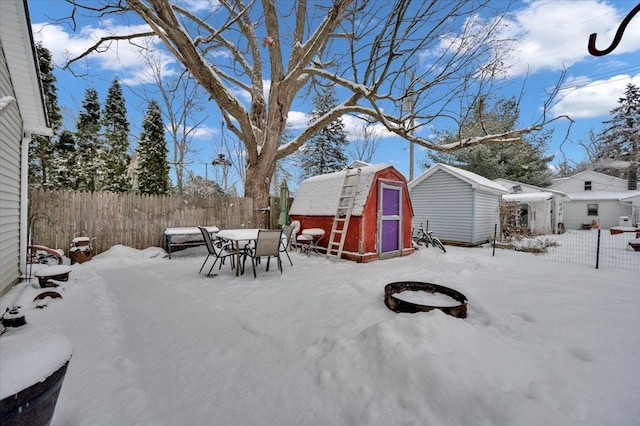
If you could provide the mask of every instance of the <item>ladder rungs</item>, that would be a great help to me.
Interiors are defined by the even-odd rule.
[[[362,169],[359,168],[355,170],[347,170],[344,178],[340,196],[327,248],[326,254],[340,258],[345,241],[347,230],[357,194],[357,191],[352,188],[357,188]]]

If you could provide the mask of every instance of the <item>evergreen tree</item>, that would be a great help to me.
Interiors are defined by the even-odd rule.
[[[127,172],[130,161],[130,157],[128,151],[130,146],[129,137],[129,123],[127,119],[127,112],[121,86],[117,78],[113,81],[108,91],[102,114],[102,123],[104,132],[105,158],[105,174],[100,189],[115,192],[128,192],[131,188],[131,184]]]
[[[640,159],[640,89],[632,84],[628,84],[624,94],[618,101],[619,106],[610,111],[612,119],[604,122],[607,126],[599,136],[599,142],[596,157],[596,169],[629,180],[629,189],[636,189],[638,177],[637,170]]]
[[[429,160],[447,164],[473,172],[489,179],[503,178],[544,187],[550,185],[552,176],[548,163],[554,158],[544,154],[547,143],[551,136],[551,132],[546,132],[535,138],[524,139],[519,144],[507,143],[482,145],[463,149],[450,153],[428,153],[428,159],[423,165],[427,168]],[[515,99],[499,99],[489,108],[484,97],[477,102],[463,119],[458,133],[444,132],[441,136],[442,143],[446,143],[463,138],[503,133],[514,129],[519,115],[519,108]]]
[[[55,176],[52,176],[53,172],[54,143],[51,138],[43,136],[33,136],[30,142],[29,149],[29,183],[35,186],[43,186],[50,187],[54,184]],[[55,85],[56,79],[53,73],[53,66],[51,52],[39,43],[36,46],[40,75],[50,127],[53,131],[55,136],[62,123],[62,118],[58,104],[57,89]]]
[[[347,159],[344,152],[348,144],[348,142],[342,119],[339,119],[333,121],[317,133],[305,144],[305,148],[302,154],[301,167],[302,168],[301,177],[303,179],[314,176],[342,170],[347,166]],[[319,93],[314,97],[313,102],[315,109],[311,114],[311,123],[328,112],[337,105],[337,100],[334,94],[334,87],[329,85],[323,93]]]
[[[105,171],[103,158],[104,150],[100,140],[101,121],[100,120],[100,105],[98,99],[98,92],[92,87],[86,89],[85,93],[85,97],[82,103],[83,109],[80,113],[76,126],[77,127],[76,138],[77,145],[76,166],[76,183],[74,189],[89,191],[94,191],[100,189],[100,183]]]
[[[151,101],[143,121],[143,129],[137,150],[138,155],[137,162],[137,183],[139,192],[147,194],[168,194],[170,190],[169,171],[169,166],[167,158],[168,150],[165,138],[165,129],[159,105],[156,101]]]
[[[73,133],[65,129],[58,138],[54,148],[53,168],[54,176],[53,185],[57,188],[76,188],[76,147]]]

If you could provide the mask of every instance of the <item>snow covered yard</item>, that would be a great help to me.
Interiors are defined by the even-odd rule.
[[[632,425],[640,416],[640,333],[636,330],[640,319],[640,284],[637,272],[530,261],[527,257],[487,257],[485,249],[447,247],[447,254],[428,248],[408,257],[360,264],[292,253],[293,267],[284,259],[284,274],[260,269],[256,281],[250,273],[236,279],[227,264],[214,279],[197,274],[205,255],[201,248],[185,249],[169,261],[160,249],[137,250],[118,245],[87,263],[72,266],[70,281],[64,285],[64,299],[51,300],[45,309],[33,309],[34,283],[19,285],[2,298],[1,308],[22,303],[28,325],[8,332],[32,338],[49,333],[66,335],[74,346],[72,358],[53,419],[53,425],[425,425]],[[469,297],[468,319],[457,319],[438,312],[399,315],[385,308],[382,292],[386,283],[403,280],[426,281],[454,288]]]

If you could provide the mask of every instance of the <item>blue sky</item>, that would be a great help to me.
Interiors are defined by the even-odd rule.
[[[515,2],[503,30],[504,36],[514,39],[515,53],[506,61],[507,77],[498,93],[508,95],[524,93],[521,109],[520,126],[527,126],[539,118],[544,101],[564,70],[566,74],[564,86],[549,113],[553,116],[567,114],[575,121],[569,130],[568,120],[559,120],[553,125],[554,137],[549,147],[549,153],[555,154],[554,165],[563,160],[581,162],[585,154],[579,143],[588,139],[589,129],[599,132],[629,82],[640,87],[640,16],[636,16],[627,28],[621,43],[612,54],[595,58],[586,51],[589,34],[598,33],[597,47],[602,49],[609,45],[621,21],[638,3],[634,1],[553,0]],[[90,75],[78,77],[65,70],[56,70],[59,102],[68,120],[65,124],[72,128],[86,88],[90,86],[96,88],[103,102],[108,87],[115,77],[136,88],[144,78],[145,67],[137,52],[125,43],[120,43],[117,48],[89,58]],[[57,0],[28,0],[34,37],[52,52],[56,64],[63,65],[67,57],[78,55],[95,42],[95,37],[123,27],[122,23],[106,20],[79,20],[79,26],[74,33],[68,25],[54,20],[69,15],[69,5]],[[214,141],[220,139],[220,119],[215,105],[209,105],[210,118],[199,130],[194,140],[197,151],[189,160],[189,168],[197,175],[205,176],[205,165],[218,155]],[[409,156],[408,143],[382,133],[379,147],[373,161],[391,163],[408,178],[409,172]],[[141,99],[125,89],[133,136],[139,136],[142,118],[146,105]],[[307,111],[299,107],[288,116],[293,126],[305,124]],[[344,121],[348,131],[355,135],[359,126],[355,120],[345,117]],[[425,160],[425,150],[417,147],[415,153],[416,163]],[[171,58],[166,56],[163,63],[167,71],[171,71]],[[212,178],[213,167],[208,165],[206,173]],[[422,170],[415,164],[414,177]],[[188,4],[196,4],[197,0],[182,0]]]

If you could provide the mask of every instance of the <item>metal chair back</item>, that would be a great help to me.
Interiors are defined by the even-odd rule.
[[[256,241],[255,253],[254,256],[257,257],[270,256],[279,257],[280,247],[282,234],[282,230],[258,230],[258,237]]]

